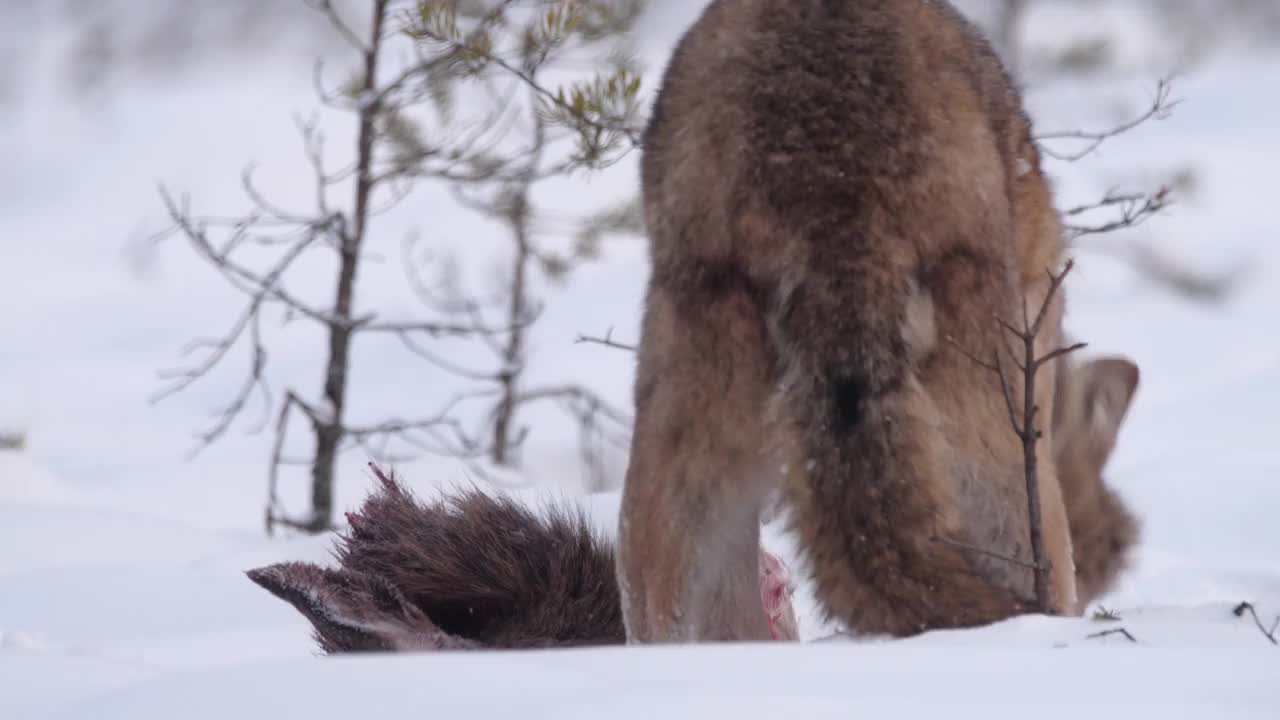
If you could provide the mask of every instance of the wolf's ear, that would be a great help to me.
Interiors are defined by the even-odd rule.
[[[1086,425],[1091,433],[1109,443],[1114,442],[1130,407],[1140,379],[1139,367],[1126,357],[1111,356],[1091,360],[1078,369],[1083,402],[1083,409]]]
[[[398,589],[380,577],[343,570],[330,569],[306,563],[289,562],[246,571],[249,579],[294,607],[312,623],[316,641],[326,653],[355,652],[403,652],[475,648],[475,642],[444,632],[420,609],[408,601]]]

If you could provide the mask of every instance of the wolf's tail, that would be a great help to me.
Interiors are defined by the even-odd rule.
[[[848,268],[848,280],[814,284],[843,289],[844,306],[816,292],[796,291],[780,315],[781,356],[792,358],[779,396],[797,446],[786,484],[793,525],[811,562],[816,594],[828,615],[858,631],[902,636],[940,627],[962,627],[989,623],[1029,609],[1012,588],[993,583],[980,569],[982,557],[955,539],[945,537],[948,528],[965,524],[955,518],[956,493],[962,469],[948,464],[945,439],[937,426],[937,414],[916,378],[922,349],[932,343],[932,300],[908,281],[884,281],[887,258],[875,270]],[[942,356],[932,362],[954,362]]]

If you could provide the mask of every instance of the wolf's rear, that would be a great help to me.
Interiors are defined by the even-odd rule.
[[[781,486],[816,582],[818,599],[833,617],[859,630],[897,634],[991,622],[1031,608],[1033,593],[1022,447],[1011,428],[998,376],[970,358],[1007,347],[997,317],[1014,321],[1025,305],[1038,309],[1065,251],[1061,231],[1018,92],[985,39],[947,3],[918,0],[716,0],[681,40],[665,73],[645,138],[642,177],[652,263],[635,389],[636,423],[620,528],[620,573],[629,638],[639,642],[751,639],[763,633],[763,619],[749,606],[741,569],[749,562],[761,499]],[[1066,518],[1050,455],[1042,449],[1041,490],[1054,610],[1070,614],[1076,605]],[[1058,344],[1063,298],[1055,296],[1036,350],[1042,354]],[[1045,367],[1035,400],[1046,417],[1052,412],[1053,367]],[[1008,380],[1017,398],[1022,378]]]

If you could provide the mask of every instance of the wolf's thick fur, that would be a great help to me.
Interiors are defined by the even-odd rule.
[[[625,635],[611,543],[596,535],[582,515],[566,505],[540,515],[510,498],[470,492],[432,503],[419,502],[391,476],[358,512],[350,514],[351,532],[338,543],[337,567],[326,568],[306,563],[283,563],[249,571],[250,578],[299,610],[311,623],[320,649],[330,652],[541,648],[623,643]],[[1102,474],[1136,388],[1138,368],[1123,357],[1107,357],[1081,364],[1060,360],[1054,417],[1054,448],[1071,528],[1082,608],[1110,587],[1125,566],[1138,534],[1137,523],[1120,498],[1105,484]],[[759,584],[763,606],[773,611],[777,639],[798,639],[785,576],[769,577],[779,570],[777,560],[762,552]]]
[[[1031,560],[1021,444],[1012,432],[997,376],[950,345],[948,338],[985,358],[1008,341],[995,319],[1021,320],[1024,303],[1035,312],[1047,295],[1048,275],[1065,261],[1061,227],[1017,91],[987,42],[947,3],[934,0],[715,0],[678,44],[664,77],[644,139],[641,180],[653,270],[646,298],[635,390],[636,424],[620,525],[619,576],[629,641],[644,642],[759,639],[767,632],[751,580],[762,499],[781,486],[827,613],[857,631],[907,635],[931,628],[980,625],[1031,609],[1033,577],[1025,567],[989,555]],[[1075,613],[1078,603],[1069,532],[1046,421],[1039,449],[1041,497],[1054,612]],[[1060,346],[1063,297],[1056,295],[1036,347],[1041,354]],[[1035,399],[1043,419],[1054,413],[1052,364],[1040,371]],[[1014,397],[1022,397],[1022,377],[1010,372]]]

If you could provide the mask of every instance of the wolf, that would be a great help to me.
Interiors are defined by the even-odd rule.
[[[1114,587],[1120,575],[1132,566],[1132,550],[1141,539],[1141,523],[1122,497],[1104,481],[1103,471],[1114,452],[1121,428],[1131,406],[1140,381],[1140,368],[1130,359],[1120,356],[1105,356],[1077,365],[1069,363],[1061,366],[1057,377],[1053,423],[1055,430],[1054,457],[1070,527],[1079,608],[1083,610]]]
[[[641,184],[651,270],[645,297],[634,392],[635,424],[620,516],[617,562],[627,640],[636,643],[762,640],[768,635],[753,581],[761,506],[774,491],[781,494],[825,614],[853,630],[895,636],[984,624],[1034,609],[1023,447],[1010,424],[1000,376],[973,359],[1009,346],[1002,326],[1044,306],[1045,322],[1033,345],[1038,358],[1061,347],[1065,292],[1051,293],[1051,275],[1067,261],[1062,226],[1019,93],[990,45],[967,19],[943,0],[714,0],[681,38],[664,73],[642,141]],[[1044,421],[1036,451],[1051,613],[1074,614],[1080,605],[1067,513],[1052,449],[1054,428]],[[1033,399],[1041,418],[1053,417],[1055,362],[1040,369]],[[1009,372],[1009,392],[1021,399],[1024,378]]]
[[[539,649],[623,645],[626,640],[613,541],[599,533],[572,504],[550,505],[540,514],[512,498],[470,491],[428,503],[417,500],[395,476],[378,472],[380,487],[348,518],[349,528],[337,543],[335,567],[288,561],[247,571],[249,579],[296,608],[311,624],[318,647],[328,654],[496,649]],[[1066,358],[1058,361],[1053,455],[1058,467],[1070,526],[1081,609],[1110,590],[1128,566],[1141,533],[1135,514],[1103,477],[1140,379],[1137,365],[1123,356],[1106,356],[1078,364]],[[762,546],[755,578],[771,641],[801,640],[792,598],[796,583],[786,563]]]

